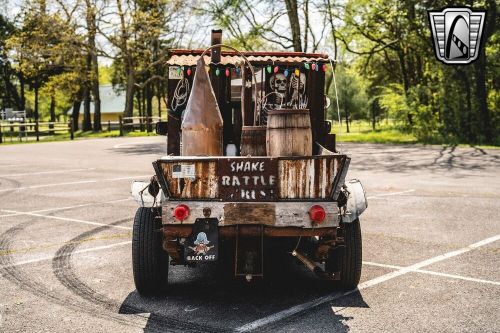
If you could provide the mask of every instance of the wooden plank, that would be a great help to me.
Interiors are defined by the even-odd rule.
[[[253,203],[226,203],[224,206],[224,225],[237,224],[243,222],[246,224],[254,224],[273,225],[276,223],[275,204],[267,203],[261,203],[257,204]]]

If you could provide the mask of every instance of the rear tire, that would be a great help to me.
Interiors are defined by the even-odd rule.
[[[341,228],[343,233],[345,248],[338,249],[337,255],[330,254],[325,267],[327,271],[334,271],[340,269],[340,280],[336,281],[338,287],[344,290],[350,290],[356,288],[360,280],[362,265],[362,244],[360,223],[359,219],[357,219],[350,223],[341,223]]]
[[[161,208],[154,208],[140,207],[137,211],[134,219],[132,249],[132,259],[134,280],[137,291],[141,294],[149,294],[163,290],[167,283],[168,277],[168,254],[162,249],[163,235],[159,230],[162,226],[161,219],[157,218],[161,215]]]

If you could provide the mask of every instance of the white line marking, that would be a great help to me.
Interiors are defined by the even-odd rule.
[[[14,177],[21,176],[38,175],[49,174],[66,173],[75,172],[86,171],[95,170],[95,168],[86,168],[84,169],[80,169],[62,170],[46,171],[40,172],[24,173],[12,174],[8,174],[0,175],[0,177]]]
[[[134,200],[135,199],[129,197],[129,198],[124,199],[120,199],[108,201],[91,203],[82,204],[73,206],[59,207],[45,209],[41,210],[37,210],[26,212],[27,213],[36,213],[49,212],[65,210],[76,208],[91,206],[95,206],[103,204],[108,204]],[[25,213],[23,212],[19,213],[14,213],[10,214],[0,215],[0,218],[7,217],[17,216],[22,215]]]
[[[413,272],[426,274],[444,277],[449,278],[462,280],[481,283],[497,285],[500,285],[500,282],[489,280],[480,279],[474,278],[458,275],[438,272],[428,270],[419,269],[411,271]],[[363,264],[366,265],[386,268],[395,269],[401,269],[405,267],[400,266],[390,265],[371,262],[363,261]]]
[[[408,193],[414,192],[415,190],[416,189],[411,189],[409,190],[403,191],[390,193],[384,194],[380,194],[366,197],[368,198],[366,199],[372,199],[381,197],[397,195]]]
[[[21,187],[4,189],[0,189],[0,192],[19,190],[32,189],[57,186],[72,185],[91,183],[105,182],[110,181],[115,181],[131,179],[142,179],[147,177],[151,177],[151,175],[138,175],[136,176],[132,176],[116,178],[111,178],[99,180],[90,180],[71,182],[60,183],[50,184],[38,185]]]
[[[107,179],[104,181],[115,181],[131,179],[141,178],[150,177],[153,175],[151,173],[150,175],[146,175],[132,176],[122,177]]]
[[[418,269],[420,270],[415,270],[414,272],[427,274],[432,275],[449,278],[454,279],[464,280],[467,281],[480,283],[497,285],[500,286],[500,282],[488,280],[474,278],[457,275],[438,272],[426,270],[422,270]]]
[[[2,192],[18,190],[32,189],[57,186],[72,185],[82,184],[89,183],[95,183],[98,181],[96,180],[85,180],[87,181],[83,181],[67,182],[63,183],[47,184],[41,185],[27,186],[14,188],[0,189],[0,192]]]
[[[99,205],[104,204],[118,203],[121,202],[134,200],[135,199],[128,197],[130,198],[113,200],[101,202],[89,203],[71,206],[52,208],[51,208],[40,210],[31,211],[28,213],[39,213],[52,211],[56,211],[65,210],[83,207]]]
[[[45,218],[59,220],[71,222],[86,224],[100,226],[106,226],[110,228],[114,228],[123,229],[129,230],[133,228],[129,227],[123,226],[118,226],[101,223],[82,220],[69,218],[53,216],[39,214],[26,212],[22,212],[10,210],[6,210],[2,209],[1,211],[9,213],[15,213],[17,214]]]
[[[116,243],[109,245],[101,246],[90,248],[75,251],[69,254],[55,257],[53,256],[48,256],[40,258],[22,261],[17,262],[12,264],[0,266],[0,269],[19,266],[34,263],[50,260],[57,258],[75,254],[79,254],[84,253],[98,251],[107,249],[112,248],[118,246],[126,245],[131,243],[131,241],[123,241],[125,242]]]
[[[362,264],[370,266],[383,267],[381,268],[397,269],[395,270],[401,269],[404,267],[402,266],[390,265],[386,264],[376,263],[375,262],[363,261]]]
[[[341,293],[335,293],[301,304],[292,307],[254,321],[246,324],[235,329],[236,332],[246,332],[254,330],[261,327],[284,319],[304,311],[351,294],[355,292],[363,290],[408,273],[432,264],[470,251],[477,248],[496,241],[500,239],[500,234],[495,236],[488,238],[458,250],[449,252],[442,255],[431,258],[386,274],[359,284],[357,289],[356,289]]]
[[[11,164],[9,165],[0,165],[0,168],[7,167],[15,167],[20,166],[24,166],[26,165],[18,164]]]

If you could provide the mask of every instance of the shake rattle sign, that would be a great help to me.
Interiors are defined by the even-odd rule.
[[[224,201],[271,201],[275,199],[277,194],[278,174],[278,163],[277,159],[266,159],[252,158],[251,160],[229,159],[219,161],[219,188],[220,198]]]

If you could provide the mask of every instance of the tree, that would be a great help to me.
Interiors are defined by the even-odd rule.
[[[73,27],[66,22],[57,14],[48,15],[45,1],[41,0],[29,5],[24,11],[22,26],[19,31],[7,40],[6,45],[12,55],[12,62],[15,66],[15,69],[21,73],[29,85],[35,92],[34,115],[35,121],[38,123],[40,113],[39,110],[39,89],[53,76],[58,75],[66,71],[78,71],[81,69],[75,67],[75,61],[80,55],[78,38]],[[36,129],[38,132],[38,124]]]

